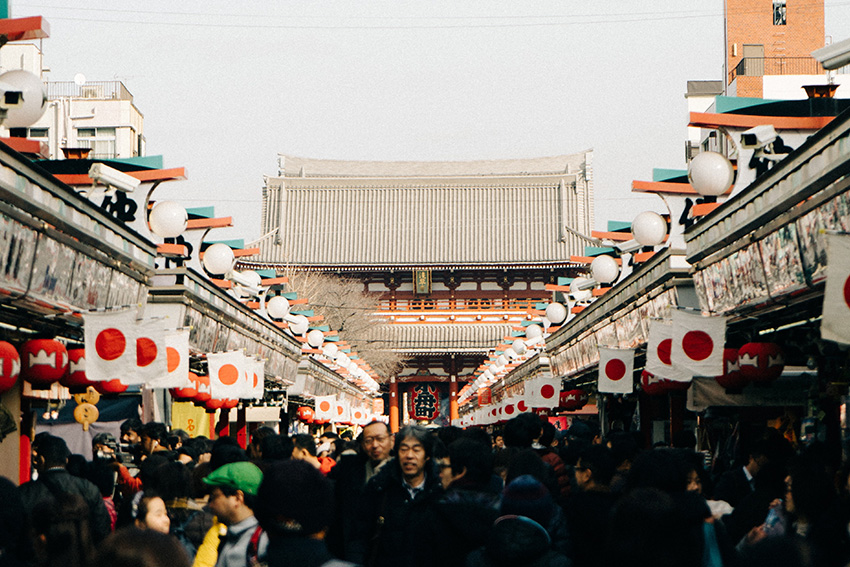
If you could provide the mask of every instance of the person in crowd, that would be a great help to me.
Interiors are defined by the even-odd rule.
[[[189,559],[181,547],[173,538],[154,530],[139,529],[134,527],[129,527],[118,531],[109,536],[99,547],[92,563],[93,567],[190,567]]]
[[[633,433],[625,432],[618,432],[610,435],[607,440],[606,444],[611,451],[611,455],[614,461],[616,470],[610,484],[611,493],[620,494],[624,488],[629,471],[634,460],[640,452],[639,446]]]
[[[0,564],[4,567],[23,567],[29,563],[32,553],[29,537],[29,528],[26,512],[17,486],[5,477],[0,477],[0,526]]]
[[[500,507],[500,516],[493,524],[484,547],[474,550],[469,554],[465,563],[467,567],[493,567],[524,566],[547,567],[569,567],[571,563],[565,554],[556,547],[566,547],[555,543],[547,527],[557,523],[556,516],[560,511],[548,489],[531,475],[523,475],[511,481],[505,488]]]
[[[444,493],[437,501],[433,508],[434,519],[428,522],[431,532],[426,539],[441,542],[436,550],[435,565],[462,566],[470,552],[484,545],[492,525],[499,515],[500,493],[493,490],[493,455],[491,446],[476,439],[462,437],[454,441],[441,455],[435,448],[435,459]]]
[[[182,447],[184,443],[188,441],[191,437],[185,430],[177,428],[171,431],[167,437],[167,446],[168,450],[176,453],[178,449]]]
[[[598,551],[604,547],[609,517],[616,500],[610,490],[610,484],[615,472],[615,462],[611,450],[604,445],[591,445],[583,451],[574,469],[578,491],[571,495],[566,511],[568,527],[573,546],[572,558],[576,567],[605,566],[605,557]]]
[[[100,492],[105,506],[110,518],[110,530],[114,530],[116,525],[118,514],[116,504],[114,500],[115,486],[115,475],[113,466],[111,461],[107,459],[96,459],[91,462],[87,463],[85,478],[94,484]]]
[[[321,457],[331,457],[337,453],[337,449],[336,445],[339,440],[338,434],[332,431],[324,431],[319,437],[317,448],[317,455]]]
[[[168,534],[170,530],[170,520],[164,500],[158,495],[147,489],[134,504],[134,524],[137,528],[144,529],[150,529],[164,534]]]
[[[121,443],[130,446],[138,445],[141,441],[141,432],[143,425],[140,419],[136,418],[130,418],[121,423],[120,427],[121,439]]]
[[[350,549],[354,531],[354,526],[365,504],[364,497],[366,484],[380,469],[389,460],[394,441],[393,436],[388,425],[378,420],[365,426],[360,434],[359,441],[361,451],[357,454],[343,456],[327,477],[334,482],[335,502],[335,517],[328,532],[327,543],[332,553],[339,558],[351,557],[353,553]]]
[[[302,460],[307,462],[318,469],[326,476],[337,463],[331,458],[326,456],[317,456],[317,448],[316,443],[312,436],[308,434],[298,434],[292,437],[294,446],[292,453],[292,458],[298,460]]]
[[[100,492],[96,486],[87,480],[70,475],[65,468],[70,452],[65,441],[61,437],[47,436],[40,440],[36,461],[39,479],[23,484],[20,488],[20,494],[26,510],[32,516],[37,505],[43,503],[49,506],[53,505],[64,495],[75,495],[81,497],[86,506],[91,534],[94,541],[99,542],[110,533],[110,518]]]
[[[291,458],[294,445],[293,441],[289,436],[276,434],[266,436],[261,442],[261,447],[260,451],[262,456],[262,462],[266,465],[273,462],[283,460],[287,460]]]
[[[219,521],[228,527],[219,547],[215,567],[247,567],[255,562],[264,560],[268,543],[268,537],[259,525],[254,513],[257,503],[257,492],[263,478],[263,472],[253,463],[243,461],[226,464],[216,469],[204,479],[204,483],[211,488],[208,505]]]
[[[77,493],[57,491],[55,496],[37,502],[31,514],[34,553],[33,564],[39,567],[87,567],[94,550],[94,544],[90,526],[90,508],[84,497]]]
[[[746,464],[734,468],[721,475],[714,489],[714,499],[726,501],[734,508],[740,503],[742,499],[753,492],[756,487],[756,477],[768,463],[774,462],[782,464],[787,462],[787,456],[791,451],[790,445],[776,430],[768,428],[754,443],[747,454]]]
[[[434,439],[427,429],[416,425],[409,425],[402,428],[395,436],[395,458],[385,465],[367,484],[363,510],[355,522],[355,533],[351,547],[351,556],[346,559],[372,566],[396,566],[403,567],[433,564],[434,543],[421,536],[426,530],[431,507],[441,492],[441,484],[431,461]]]
[[[559,494],[559,502],[566,502],[570,494],[571,485],[569,475],[565,464],[558,454],[552,447],[554,441],[557,433],[555,426],[548,422],[541,423],[541,432],[537,439],[532,446],[544,462],[552,468],[557,482]]]
[[[302,461],[285,460],[275,462],[268,467],[258,491],[258,502],[256,516],[269,541],[266,559],[267,567],[353,567],[354,564],[335,559],[326,546],[325,539],[326,530],[332,521],[334,498],[332,485],[316,468]]]
[[[278,435],[273,428],[266,426],[260,426],[251,434],[251,441],[248,447],[248,452],[250,459],[256,463],[263,460],[262,443],[265,438],[269,436]]]
[[[162,453],[169,458],[176,458],[176,453],[170,449],[168,444],[169,436],[168,430],[164,423],[156,422],[149,422],[144,425],[140,433],[140,442],[142,453],[147,457],[155,453]]]

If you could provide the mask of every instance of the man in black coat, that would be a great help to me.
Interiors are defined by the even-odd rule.
[[[382,422],[376,421],[365,426],[360,436],[361,451],[355,455],[346,455],[341,457],[334,468],[328,474],[328,478],[334,482],[335,500],[335,518],[329,529],[326,540],[329,549],[336,557],[345,558],[351,556],[350,545],[355,532],[355,524],[360,518],[365,503],[364,498],[367,483],[390,458],[390,454],[393,447],[393,436],[388,425]]]
[[[111,532],[110,518],[99,490],[95,485],[87,480],[73,476],[65,469],[70,452],[64,439],[49,435],[40,440],[36,457],[37,480],[28,482],[20,486],[20,494],[26,511],[30,516],[39,503],[47,501],[56,501],[64,494],[80,495],[88,506],[90,528],[93,540],[98,543]]]
[[[363,509],[355,525],[355,532],[347,559],[371,567],[413,567],[434,565],[434,547],[437,543],[425,537],[433,503],[441,492],[440,481],[433,468],[432,458],[433,438],[427,429],[413,425],[402,428],[395,437],[395,451],[397,456],[385,465],[375,477],[367,483]]]

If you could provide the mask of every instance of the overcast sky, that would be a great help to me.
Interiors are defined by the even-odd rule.
[[[49,80],[70,81],[80,72],[90,81],[121,79],[144,115],[148,155],[163,154],[166,167],[187,167],[189,180],[164,185],[155,196],[175,199],[187,206],[215,205],[217,216],[233,215],[236,228],[212,233],[210,239],[259,237],[263,176],[277,174],[277,153],[318,158],[366,160],[465,160],[548,156],[595,149],[596,228],[604,228],[608,219],[630,221],[639,210],[660,207],[655,198],[636,196],[629,191],[632,179],[651,179],[652,167],[683,168],[687,118],[686,80],[721,80],[723,60],[722,0],[563,1],[354,1],[123,1],[38,0],[13,2],[13,16],[43,15],[51,25],[51,37],[42,43]],[[826,0],[826,30],[836,41],[850,37],[850,1]]]

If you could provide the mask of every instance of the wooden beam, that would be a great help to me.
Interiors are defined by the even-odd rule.
[[[805,117],[791,117],[717,113],[709,113],[691,112],[689,126],[693,127],[710,128],[730,127],[747,129],[762,125],[771,125],[778,130],[788,129],[801,130],[818,130],[824,127],[835,118],[831,116]]]

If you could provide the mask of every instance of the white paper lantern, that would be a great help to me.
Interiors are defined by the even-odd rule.
[[[545,314],[546,318],[553,324],[558,325],[564,322],[567,316],[567,311],[564,305],[557,302],[553,302],[546,307]]]
[[[734,179],[734,168],[726,157],[716,152],[701,152],[690,161],[688,168],[688,178],[691,185],[701,196],[716,196],[721,195],[731,187]]]
[[[292,333],[296,335],[303,335],[307,333],[309,329],[309,321],[306,316],[300,315],[296,315],[289,322],[289,328]]]
[[[179,236],[186,230],[188,219],[188,214],[185,208],[181,205],[173,201],[162,201],[156,203],[151,211],[149,219],[150,228],[153,233],[163,238],[175,238]]]
[[[595,257],[591,264],[591,272],[593,279],[601,283],[608,284],[614,282],[618,278],[620,269],[615,259],[609,255],[605,254]]]
[[[289,312],[290,305],[287,298],[283,296],[275,296],[266,301],[266,309],[270,317],[277,319],[283,319]]]
[[[512,350],[518,355],[524,354],[527,350],[525,343],[522,339],[515,339],[512,344]]]
[[[532,324],[526,327],[526,337],[529,339],[536,339],[542,337],[543,331],[540,325]]]
[[[39,120],[47,108],[47,99],[45,87],[39,77],[27,71],[17,70],[0,74],[0,87],[6,93],[13,91],[21,93],[20,105],[9,108],[2,126],[9,128],[22,128],[31,126]]]
[[[661,215],[652,211],[644,211],[636,216],[632,223],[631,231],[636,242],[644,246],[656,246],[661,244],[667,234],[667,223]]]
[[[209,274],[220,275],[225,274],[231,270],[235,261],[235,257],[232,249],[227,245],[223,243],[215,243],[208,247],[204,252],[203,263],[204,267]]]
[[[339,351],[337,345],[332,342],[329,342],[324,344],[322,348],[324,356],[332,360],[336,358]]]
[[[322,331],[317,329],[312,329],[307,334],[307,340],[309,345],[314,348],[320,348],[324,341],[324,335]]]

